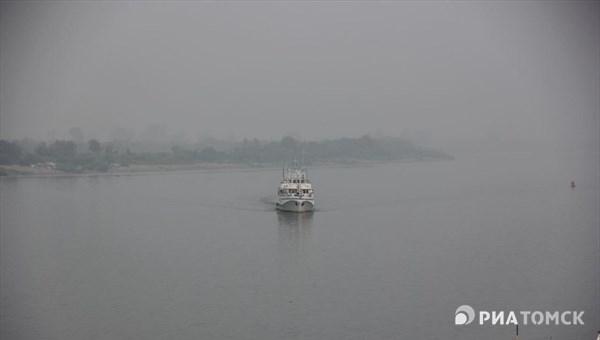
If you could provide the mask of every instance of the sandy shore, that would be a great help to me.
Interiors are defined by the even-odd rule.
[[[194,164],[182,164],[160,165],[147,165],[137,164],[124,167],[114,167],[108,172],[113,173],[126,173],[149,172],[176,171],[205,170],[239,169],[252,168],[257,168],[257,166],[252,166],[244,164],[230,163],[198,163]]]
[[[11,165],[0,166],[0,172],[5,176],[43,176],[66,175],[106,174],[135,173],[155,172],[176,171],[211,170],[236,169],[263,168],[267,166],[253,166],[244,164],[230,163],[199,163],[195,164],[183,164],[161,165],[146,165],[138,164],[127,166],[122,166],[114,167],[110,170],[106,172],[100,172],[86,171],[82,173],[70,173],[61,171],[47,167],[34,167]]]
[[[282,164],[254,164],[232,163],[196,163],[194,164],[176,164],[166,165],[136,164],[128,166],[122,166],[114,167],[110,170],[106,172],[100,172],[88,171],[81,173],[70,173],[61,171],[47,167],[33,167],[13,165],[8,165],[0,166],[0,173],[2,173],[2,177],[27,176],[67,176],[125,174],[177,171],[191,171],[241,169],[254,169],[281,168]],[[368,166],[373,166],[381,164],[416,162],[440,161],[440,159],[423,159],[419,160],[409,159],[404,160],[386,161],[352,160],[340,161],[320,161],[314,162],[308,167],[345,167]]]

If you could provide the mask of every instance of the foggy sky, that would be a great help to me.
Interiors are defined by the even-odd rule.
[[[290,132],[307,139],[354,137],[378,131],[395,137],[407,129],[429,131],[437,142],[474,138],[487,138],[563,142],[569,140],[597,140],[600,84],[600,8],[597,2],[318,2],[1,2],[0,75],[1,138],[46,137],[50,129],[66,139],[69,127],[80,126],[88,137],[106,138],[115,126],[131,128],[140,133],[150,124],[166,124],[172,133],[185,132],[193,141],[199,133],[222,137],[278,138]]]

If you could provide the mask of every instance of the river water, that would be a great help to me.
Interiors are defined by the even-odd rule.
[[[278,169],[181,172],[123,175],[5,178],[0,181],[1,335],[1,339],[369,339],[513,339],[514,325],[454,325],[456,307],[467,303],[477,311],[583,311],[583,325],[520,325],[521,340],[539,339],[595,340],[599,325],[599,188],[597,160],[582,154],[532,153],[467,154],[453,161],[413,162],[354,167],[316,167],[308,170],[316,191],[317,211],[305,214],[281,213],[273,209],[274,195],[282,172]],[[576,181],[576,189],[569,188],[571,179]]]

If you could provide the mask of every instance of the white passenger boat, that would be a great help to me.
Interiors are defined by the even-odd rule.
[[[314,190],[310,182],[307,177],[307,173],[306,168],[301,167],[296,160],[293,166],[288,168],[284,168],[283,173],[283,179],[280,184],[277,197],[276,207],[278,210],[296,212],[305,212],[312,211],[314,207]]]

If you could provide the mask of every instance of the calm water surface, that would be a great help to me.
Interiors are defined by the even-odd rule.
[[[309,168],[309,174],[316,188],[318,211],[306,214],[278,213],[272,205],[281,170],[170,173],[109,176],[6,178],[1,179],[1,339],[464,339],[513,339],[513,326],[454,326],[454,309],[466,303],[478,310],[584,310],[584,326],[521,326],[521,339],[594,340],[598,329],[599,213],[598,162],[579,155],[518,153],[461,156],[456,161],[403,163],[360,167]],[[577,181],[577,189],[568,188],[572,178]]]

